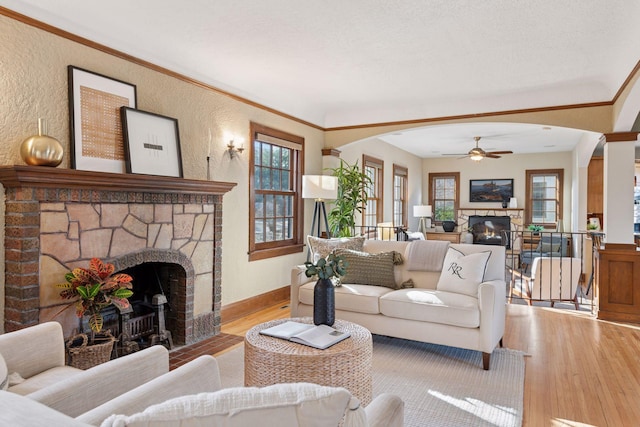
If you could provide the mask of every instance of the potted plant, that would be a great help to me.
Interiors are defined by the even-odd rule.
[[[363,208],[367,201],[366,187],[371,184],[371,179],[360,170],[357,161],[354,165],[350,165],[340,158],[340,165],[334,169],[329,169],[338,180],[338,194],[331,210],[328,215],[328,219],[331,235],[339,237],[350,237],[355,235],[355,212],[361,213]]]
[[[587,230],[592,232],[594,231],[598,231],[599,227],[598,224],[589,222],[588,224],[587,222]]]
[[[445,232],[453,232],[455,228],[458,224],[455,220],[455,210],[450,206],[444,206],[440,207],[436,207],[435,213],[435,217],[437,221],[441,221],[441,224]]]
[[[540,225],[532,224],[530,224],[527,228],[528,230],[532,232],[533,235],[537,235],[542,231],[544,230],[544,227]]]
[[[128,309],[130,305],[128,299],[132,294],[132,277],[127,274],[113,274],[115,269],[114,264],[106,263],[97,258],[91,258],[88,268],[77,267],[65,275],[66,282],[55,286],[62,289],[59,295],[65,299],[72,299],[69,305],[75,305],[77,315],[80,325],[80,333],[68,341],[68,348],[71,359],[71,365],[84,369],[109,360],[113,345],[114,338],[109,334],[101,339],[96,337],[96,333],[101,333],[103,326],[103,317],[101,311],[112,304],[121,310]],[[87,316],[90,329],[89,337],[82,333],[82,319]]]
[[[314,287],[314,325],[325,324],[331,327],[335,321],[335,293],[333,281],[334,277],[339,279],[346,274],[346,270],[347,264],[344,257],[336,255],[334,251],[325,258],[321,258],[315,264],[311,262],[305,262],[305,275],[308,277],[318,276],[319,278]]]

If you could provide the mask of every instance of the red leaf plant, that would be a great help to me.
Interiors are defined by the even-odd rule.
[[[75,299],[69,304],[75,304],[77,317],[81,319],[84,315],[89,315],[89,326],[93,332],[101,332],[103,325],[102,309],[113,304],[121,310],[130,307],[128,298],[133,295],[132,289],[132,277],[127,274],[113,274],[115,269],[114,264],[106,263],[97,258],[92,258],[89,263],[89,268],[77,267],[65,275],[66,282],[55,286],[62,289],[59,295],[65,299]]]

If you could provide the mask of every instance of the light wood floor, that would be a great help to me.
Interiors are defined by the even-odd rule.
[[[619,324],[597,320],[588,313],[563,309],[514,305],[507,305],[507,320],[504,341],[505,347],[523,351],[529,355],[525,359],[524,426],[599,426],[640,426],[640,325]],[[255,324],[274,319],[290,317],[286,301],[240,320],[222,325],[222,332],[242,335]]]

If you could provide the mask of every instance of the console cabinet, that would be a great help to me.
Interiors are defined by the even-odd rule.
[[[435,240],[448,241],[452,243],[461,243],[461,232],[455,232],[457,231],[450,232],[446,232],[428,231],[424,233],[427,240]]]

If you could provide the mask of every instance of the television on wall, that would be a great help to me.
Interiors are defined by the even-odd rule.
[[[477,180],[470,180],[470,187],[469,198],[470,202],[495,202],[500,203],[513,197],[513,179],[479,179]]]

